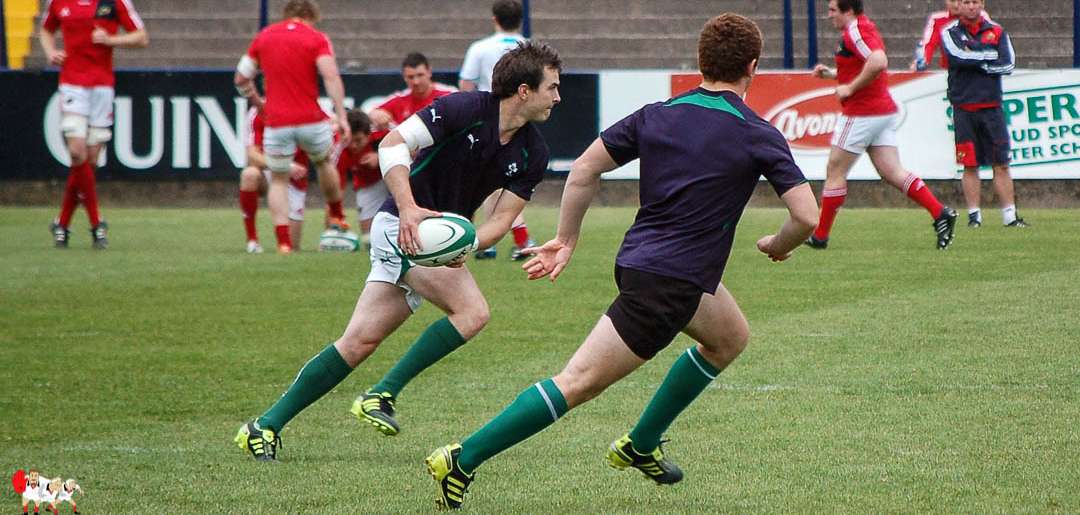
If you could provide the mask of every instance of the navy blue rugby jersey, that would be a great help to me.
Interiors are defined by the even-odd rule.
[[[461,92],[442,97],[417,113],[432,135],[435,144],[419,152],[411,166],[410,184],[415,201],[421,207],[443,212],[452,212],[470,218],[490,193],[502,188],[528,201],[548,166],[549,150],[539,130],[531,122],[521,127],[506,145],[499,143],[499,100],[487,92]],[[396,216],[399,211],[391,195],[380,209]]]
[[[626,234],[616,260],[618,266],[689,281],[710,293],[715,293],[730,252],[737,223],[759,179],[763,174],[779,196],[807,180],[794,162],[787,142],[780,132],[758,116],[733,91],[715,92],[698,88],[664,102],[647,105],[602,132],[601,139],[613,159],[620,165],[640,158],[640,207],[633,224]]]

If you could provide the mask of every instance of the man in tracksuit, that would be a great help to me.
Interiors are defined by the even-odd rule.
[[[1009,36],[1000,25],[983,17],[984,0],[960,0],[960,18],[942,28],[940,36],[949,61],[948,97],[953,109],[957,162],[964,166],[963,183],[964,194],[969,210],[969,227],[981,227],[979,166],[992,166],[994,187],[1002,209],[1003,224],[1008,227],[1025,227],[1029,226],[1016,212],[1013,182],[1009,172],[1010,148],[1009,134],[1002,108],[1002,76],[1010,74],[1014,70],[1015,56]]]

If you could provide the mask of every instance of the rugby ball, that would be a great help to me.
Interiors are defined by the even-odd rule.
[[[334,229],[329,229],[320,234],[319,247],[319,251],[336,252],[354,252],[358,250],[360,246],[360,239],[356,234],[350,231],[341,231]]]
[[[444,213],[439,217],[429,218],[422,221],[418,226],[418,233],[421,250],[417,255],[409,257],[410,261],[420,266],[433,267],[443,266],[477,249],[478,243],[475,227],[466,217],[451,213]]]

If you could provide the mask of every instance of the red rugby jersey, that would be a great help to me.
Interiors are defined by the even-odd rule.
[[[340,141],[335,145],[332,156],[340,177],[342,189],[344,188],[351,174],[354,190],[370,186],[379,182],[382,178],[381,172],[378,166],[374,167],[368,167],[361,164],[361,159],[365,156],[376,152],[371,143],[367,144],[359,154],[355,153],[350,149],[347,141]]]
[[[859,75],[872,52],[878,50],[885,50],[884,43],[876,26],[866,15],[859,15],[843,32],[843,36],[836,55],[837,79],[840,84],[849,84]],[[888,70],[883,70],[872,82],[856,92],[850,97],[841,103],[843,114],[850,116],[871,116],[891,114],[897,112],[897,107],[888,89]]]
[[[60,73],[59,83],[85,87],[114,86],[115,82],[113,70],[113,47],[92,43],[92,32],[98,26],[114,36],[122,26],[129,33],[143,28],[143,22],[129,0],[50,0],[45,9],[46,13],[42,22],[42,30],[52,33],[60,29],[63,37],[63,49],[67,56]]]
[[[267,26],[255,38],[248,51],[248,55],[257,61],[263,73],[266,99],[265,111],[267,127],[293,126],[314,123],[324,120],[328,117],[318,104],[318,73],[315,61],[322,55],[334,56],[332,45],[325,34],[298,20],[290,19]]]

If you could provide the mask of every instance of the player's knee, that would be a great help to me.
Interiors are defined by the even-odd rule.
[[[486,304],[481,304],[460,313],[456,313],[454,317],[453,323],[463,338],[470,339],[481,331],[486,326],[490,319],[490,311]]]
[[[569,365],[554,378],[569,407],[575,407],[596,397],[603,392],[606,386],[600,379],[598,375],[589,370]]]
[[[749,327],[744,319],[726,328],[724,332],[706,341],[702,341],[700,348],[704,357],[711,363],[722,368],[734,361],[748,345],[751,335]]]
[[[85,144],[78,143],[69,145],[69,152],[72,165],[78,166],[87,161],[88,151]]]
[[[353,366],[363,361],[375,351],[381,342],[381,339],[374,338],[359,331],[353,331],[348,329],[335,344],[341,354],[343,359],[349,364]]]
[[[240,180],[240,189],[243,191],[257,191],[259,184],[263,177],[261,171],[255,167],[248,167],[242,170]]]

